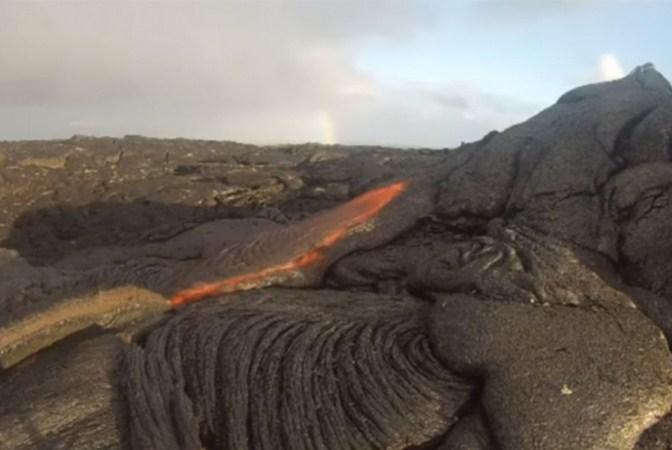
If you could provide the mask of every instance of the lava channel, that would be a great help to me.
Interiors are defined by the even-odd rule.
[[[171,307],[176,307],[221,294],[265,286],[292,273],[324,262],[327,256],[327,252],[348,236],[377,216],[386,206],[406,190],[409,184],[409,180],[402,180],[364,193],[337,207],[290,226],[296,228],[296,232],[288,235],[299,236],[301,243],[308,241],[308,250],[299,255],[291,255],[284,261],[261,269],[232,276],[208,283],[198,283],[173,295],[170,301]]]

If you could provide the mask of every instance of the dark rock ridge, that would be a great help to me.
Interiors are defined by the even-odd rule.
[[[256,147],[226,142],[75,137],[66,141],[0,142],[0,362],[0,448],[277,449],[373,449],[660,450],[672,448],[672,361],[667,340],[672,339],[672,279],[669,188],[672,184],[672,88],[649,63],[620,80],[576,88],[526,122],[454,150],[430,151],[315,146]],[[169,312],[164,296],[180,274],[204,274],[221,253],[240,256],[217,268],[219,277],[268,264],[267,255],[293,251],[293,235],[308,235],[303,220],[372,188],[403,178],[415,187],[359,230],[356,237],[335,248],[326,266],[290,286],[280,278],[270,281],[287,287],[230,293]]]

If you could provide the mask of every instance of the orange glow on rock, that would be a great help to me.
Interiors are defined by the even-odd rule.
[[[311,266],[324,261],[327,251],[340,242],[358,227],[365,224],[378,215],[384,207],[401,194],[408,186],[409,181],[403,180],[367,192],[333,209],[317,215],[302,222],[291,225],[300,229],[305,227],[316,235],[314,244],[311,244],[309,250],[300,255],[288,255],[288,261],[265,268],[257,271],[229,277],[210,283],[198,284],[190,288],[180,291],[173,296],[170,301],[171,307],[177,307],[206,298],[221,294],[263,286],[265,283],[272,284],[271,278],[289,274],[294,271]]]

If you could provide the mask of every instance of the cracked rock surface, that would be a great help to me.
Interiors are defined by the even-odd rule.
[[[672,180],[672,90],[667,80],[648,63],[620,80],[578,87],[526,122],[453,150],[402,150],[373,147],[303,146],[258,147],[227,142],[77,136],[63,141],[0,142],[0,449],[216,449],[661,450],[672,448],[672,357],[668,348],[672,333],[672,207],[668,196]],[[352,238],[330,249],[320,268],[290,284],[278,276],[265,283],[274,287],[221,295],[172,311],[166,297],[184,273],[207,277],[219,255],[239,256],[216,268],[216,277],[239,274],[240,268],[259,271],[312,237],[310,223],[337,222],[336,207],[364,192],[397,180],[410,180],[410,188]]]

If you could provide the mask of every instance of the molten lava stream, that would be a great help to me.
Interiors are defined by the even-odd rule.
[[[308,241],[308,250],[297,255],[290,252],[285,261],[256,271],[233,276],[209,283],[199,283],[187,289],[177,292],[171,299],[170,303],[173,308],[220,294],[261,287],[272,278],[324,262],[327,251],[337,245],[357,228],[373,219],[391,202],[407,189],[409,181],[403,180],[367,192],[337,207],[293,225],[300,231],[289,235],[301,237],[297,245],[299,251],[306,247],[305,242]]]

